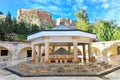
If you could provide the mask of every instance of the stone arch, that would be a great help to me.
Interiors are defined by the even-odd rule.
[[[92,52],[94,56],[103,56],[101,50],[100,49],[96,47],[92,47]]]
[[[8,51],[8,55],[4,57],[6,57],[10,59],[12,58],[12,51],[10,51],[10,49],[6,47],[2,46],[0,46],[0,57],[1,55],[1,51],[3,50],[7,50]],[[2,58],[3,58],[3,57],[2,56]]]
[[[119,45],[118,47],[118,42],[116,42],[112,44],[106,48],[107,56],[111,56],[118,55],[118,49]]]
[[[111,48],[111,47],[118,46],[118,42],[114,42],[116,43],[113,43],[107,47],[107,50]]]
[[[18,54],[18,59],[27,58],[27,51],[30,50],[31,50],[31,54],[32,52],[32,48],[30,47],[25,47],[21,49]]]

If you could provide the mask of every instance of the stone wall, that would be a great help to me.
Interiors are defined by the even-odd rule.
[[[34,9],[19,9],[18,12],[17,20],[19,21],[22,20],[27,22],[30,23],[39,25],[40,23],[40,22],[44,21],[45,22],[50,22],[51,23],[52,22],[51,13],[40,10]]]
[[[0,41],[0,50],[8,50],[9,54],[8,52],[8,56],[11,55],[12,57],[10,58],[15,59],[17,59],[19,54],[20,54],[21,51],[23,51],[23,49],[27,48],[31,48],[32,47],[30,42],[14,42],[4,41]]]
[[[60,25],[60,24],[71,27],[75,27],[76,21],[68,19],[69,18],[57,18],[55,21],[55,25]]]
[[[120,44],[120,40],[115,40],[117,41],[108,41],[100,42],[96,42],[92,43],[92,52],[99,54],[97,55],[102,54],[102,56],[106,56],[104,57],[109,56],[113,56],[118,55],[118,50],[117,50],[120,45],[118,44]]]
[[[32,48],[32,46],[30,42],[14,42],[4,41],[0,41],[0,53],[1,55],[1,50],[8,50],[9,54],[8,52],[8,57],[12,58],[13,59],[22,57],[26,57],[26,54],[23,53],[26,53],[27,50],[31,50]],[[110,56],[113,55],[117,55],[118,53],[117,48],[120,47],[119,43],[120,45],[120,40],[116,41],[112,41],[104,42],[96,42],[92,44],[92,51],[94,55],[94,53],[98,53],[97,57],[98,56],[101,56],[101,53],[103,56],[104,53]],[[42,51],[43,54],[44,52],[44,47],[43,45],[41,52]],[[103,44],[104,43],[106,44],[105,48]],[[80,51],[82,48],[79,47]],[[56,51],[58,48],[60,47],[56,48]],[[111,45],[108,44],[112,43],[111,44]],[[111,46],[112,45],[114,46]],[[67,47],[66,48],[67,50]],[[101,49],[102,48],[104,49]]]

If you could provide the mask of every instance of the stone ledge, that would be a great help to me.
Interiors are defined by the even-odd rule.
[[[97,72],[91,72],[93,73],[89,72],[60,72],[62,71],[58,72],[48,72],[50,73],[43,71],[45,72],[38,73],[40,74],[34,74],[35,72],[33,69],[33,74],[28,73],[18,70],[14,69],[14,67],[9,67],[4,69],[11,72],[12,72],[12,73],[17,75],[21,77],[34,77],[47,76],[95,76],[100,77],[110,73],[116,70],[120,69],[120,66],[114,66],[114,67],[107,69],[103,71]]]

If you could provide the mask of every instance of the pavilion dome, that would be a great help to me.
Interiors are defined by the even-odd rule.
[[[76,30],[76,28],[72,26],[73,27],[69,26],[70,27],[62,25],[57,25],[59,26],[56,26],[50,29],[53,30]]]

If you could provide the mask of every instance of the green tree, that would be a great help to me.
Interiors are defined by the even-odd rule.
[[[48,30],[53,27],[51,23],[43,21],[41,23],[40,21],[39,29],[42,30]]]
[[[113,20],[108,21],[106,20],[99,19],[99,20],[95,22],[93,30],[94,33],[96,33],[99,41],[106,41],[115,40],[115,36],[116,38],[115,34],[117,29],[117,25],[115,21]]]
[[[4,26],[5,28],[5,23],[1,18],[0,20],[0,40],[3,40],[4,42],[5,38],[5,31]]]
[[[0,10],[0,15],[4,15],[3,14]]]
[[[12,21],[10,12],[9,11],[5,18],[5,24],[6,34],[9,33],[13,32],[12,31]]]
[[[76,24],[76,28],[82,30],[90,32],[92,32],[92,27],[89,21],[89,15],[86,11],[85,9],[81,9],[80,11],[75,13],[78,20],[78,22]]]
[[[115,35],[114,33],[115,37],[115,40],[120,40],[120,27],[117,27],[115,31]]]
[[[36,32],[40,31],[39,26],[35,25],[37,24],[32,24],[28,23],[27,26],[28,32],[27,36],[29,34],[37,33]]]
[[[27,35],[28,33],[28,29],[26,25],[28,25],[23,21],[19,21],[21,22],[18,22],[17,30],[17,34],[22,35],[22,34]]]
[[[12,26],[13,30],[11,30],[15,33],[17,33],[18,29],[18,23],[15,17],[14,19],[13,17],[12,22]]]
[[[4,21],[5,25],[4,28],[5,30],[4,31],[6,39],[11,40],[9,41],[13,40],[13,29],[11,16],[10,12],[9,11],[5,18],[5,23]]]

